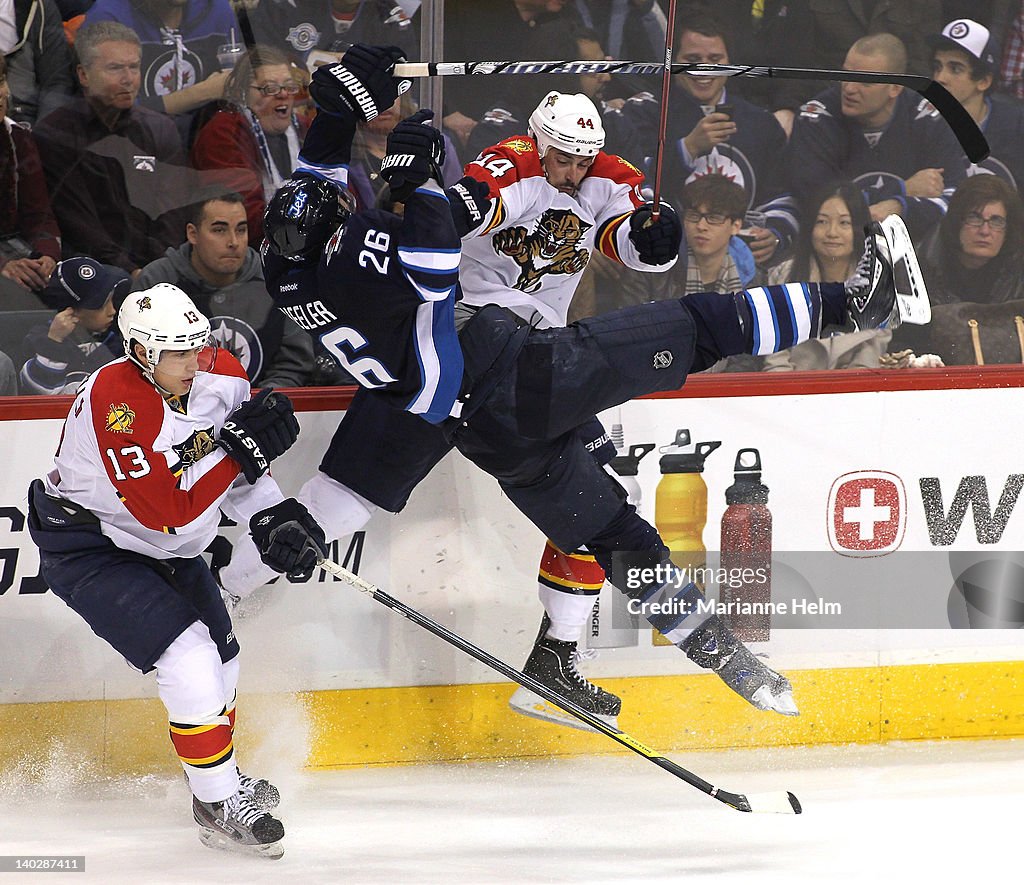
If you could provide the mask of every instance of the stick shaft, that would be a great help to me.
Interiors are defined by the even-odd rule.
[[[653,181],[653,200],[652,221],[657,221],[660,215],[662,172],[665,142],[667,129],[668,109],[672,72],[673,43],[676,9],[676,0],[669,0],[669,4],[666,23],[666,41],[659,123]]]
[[[923,76],[907,74],[724,64],[696,64],[672,63],[669,67],[671,73],[708,74],[715,76],[744,76],[832,81],[846,81],[900,85],[916,91],[931,103],[948,123],[971,162],[979,163],[989,155],[989,146],[978,125],[960,103],[940,84]],[[408,63],[395,65],[395,76],[407,77],[475,75],[585,74],[618,73],[641,75],[666,75],[666,63],[619,61],[561,61],[477,61],[442,63]]]
[[[407,618],[462,651],[520,685],[524,686],[583,722],[699,790],[740,811],[752,811],[745,796],[721,790],[702,778],[657,753],[627,734],[553,691],[545,685],[497,658],[440,624],[389,595],[371,583],[326,558],[318,563],[319,567],[330,574],[343,580],[370,596],[376,601]]]

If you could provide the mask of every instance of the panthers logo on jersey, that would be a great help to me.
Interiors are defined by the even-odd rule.
[[[534,144],[529,140],[521,138],[513,138],[506,141],[502,142],[502,146],[520,155],[526,154],[534,150]]]
[[[172,470],[176,475],[180,475],[183,471],[194,464],[213,451],[216,445],[211,428],[194,431],[184,442],[171,447],[178,456],[178,463]]]
[[[115,404],[111,403],[108,408],[108,413],[105,423],[105,431],[113,433],[130,433],[136,414],[126,403]]]
[[[565,274],[572,275],[582,272],[589,260],[589,250],[579,248],[579,244],[592,225],[583,221],[569,209],[549,209],[541,215],[532,234],[523,226],[514,226],[494,234],[493,245],[496,253],[510,256],[519,267],[520,273],[513,287],[527,293],[536,291],[541,285],[546,274]]]

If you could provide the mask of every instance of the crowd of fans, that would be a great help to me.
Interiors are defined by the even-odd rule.
[[[263,286],[258,254],[265,203],[291,172],[313,111],[306,89],[311,71],[357,42],[400,46],[411,61],[419,58],[421,3],[404,0],[0,0],[0,309],[40,320],[29,330],[7,323],[0,356],[0,393],[62,393],[87,372],[120,353],[113,313],[126,292],[169,281],[183,288],[210,317],[221,344],[242,357],[255,383],[294,386],[344,382],[310,348],[306,335],[274,310]],[[1018,192],[1024,170],[1024,2],[762,0],[681,3],[674,42],[675,60],[915,73],[933,77],[958,99],[986,133],[992,155],[978,167],[969,163],[945,121],[916,93],[894,85],[676,75],[670,91],[663,194],[678,210],[686,228],[680,259],[670,274],[636,274],[595,253],[572,308],[571,319],[676,294],[783,282],[845,279],[861,251],[863,224],[900,212],[916,240],[935,308],[930,327],[837,335],[764,360],[715,367],[722,370],[765,370],[1024,362],[1024,214]],[[661,59],[665,41],[664,3],[654,0],[446,0],[443,59]],[[656,148],[660,79],[602,75],[445,78],[442,119],[449,149],[445,175],[453,180],[482,150],[509,136],[525,136],[530,112],[547,90],[586,93],[602,112],[608,150],[650,173]],[[378,174],[389,130],[414,108],[409,94],[357,134],[350,179],[356,201],[364,208],[388,198]]]

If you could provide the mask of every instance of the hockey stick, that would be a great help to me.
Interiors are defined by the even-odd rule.
[[[974,163],[979,163],[989,155],[989,146],[982,132],[968,112],[943,86],[924,76],[892,73],[722,64],[695,64],[673,63],[670,67],[671,74],[681,73],[731,77],[738,76],[880,83],[899,85],[914,90],[931,103],[951,128],[968,158]],[[619,73],[639,75],[665,74],[665,65],[661,63],[618,61],[469,61],[446,63],[404,63],[395,66],[395,76],[410,77],[509,74],[576,74]]]
[[[329,560],[323,559],[318,562],[319,568],[369,595],[375,600],[420,626],[508,678],[534,692],[590,726],[715,799],[739,811],[750,812],[800,814],[802,810],[800,802],[793,793],[781,791],[746,795],[722,790],[649,748],[618,728],[610,725],[531,677],[496,658],[423,614],[392,597],[374,585],[345,568]]]
[[[669,4],[666,22],[666,38],[664,68],[662,80],[662,91],[653,182],[653,206],[651,218],[651,222],[655,222],[660,218],[662,167],[667,128],[668,106],[672,73],[673,35],[675,23],[676,7],[676,0],[669,0]]]

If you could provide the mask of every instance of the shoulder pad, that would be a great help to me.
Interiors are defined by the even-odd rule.
[[[619,183],[624,183],[632,185],[643,180],[643,173],[634,165],[620,156],[610,154],[600,151],[596,156],[587,177],[599,177],[609,179]]]

